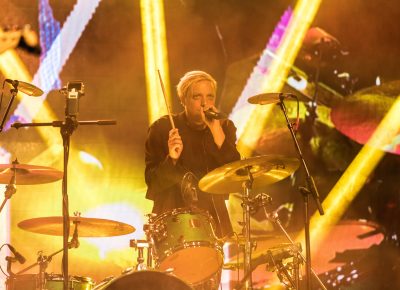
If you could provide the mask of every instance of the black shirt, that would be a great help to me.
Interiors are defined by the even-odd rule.
[[[188,172],[192,172],[196,177],[199,180],[210,171],[227,163],[241,159],[236,147],[236,129],[232,121],[228,120],[221,120],[221,125],[225,135],[225,139],[220,149],[215,143],[210,129],[207,127],[203,129],[194,129],[188,123],[185,113],[183,113],[173,116],[175,127],[179,129],[179,133],[182,139],[183,145],[183,150],[175,166],[169,156],[168,143],[168,138],[171,125],[168,116],[161,117],[150,126],[146,143],[146,154],[145,159],[146,163],[145,178],[148,187],[146,198],[150,199],[154,201],[153,212],[159,214],[176,208],[185,207],[181,194],[181,184],[183,176]],[[232,229],[225,204],[225,200],[228,196],[228,192],[224,195],[213,195],[198,191],[198,207],[208,211],[220,227],[217,227],[217,231],[220,236],[228,235],[232,233]]]

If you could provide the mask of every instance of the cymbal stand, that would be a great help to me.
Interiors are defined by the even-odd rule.
[[[296,288],[294,289],[299,289],[299,272],[298,267],[300,263],[301,262],[306,264],[307,261],[300,251],[300,249],[293,240],[287,232],[283,226],[280,220],[276,211],[270,213],[269,214],[264,206],[264,211],[267,218],[270,221],[277,225],[280,230],[285,236],[292,245],[292,249],[297,249],[295,254],[294,257],[294,264],[295,282]],[[312,274],[318,282],[322,289],[327,290],[323,283],[313,269],[311,268],[310,270]],[[300,259],[302,261],[296,261]]]
[[[65,121],[56,121],[44,123],[15,123],[10,126],[17,129],[21,127],[39,127],[46,126],[59,127],[63,142],[63,170],[62,193],[63,238],[63,256],[62,263],[63,285],[63,290],[68,290],[68,281],[69,277],[68,272],[68,251],[69,245],[68,241],[70,221],[69,216],[68,185],[68,166],[70,143],[70,138],[72,134],[78,127],[78,125],[115,125],[117,121],[110,120],[82,121],[78,121],[79,101],[80,97],[84,95],[82,82],[69,82],[66,89],[62,90],[67,95],[66,99],[65,112]]]
[[[242,205],[243,209],[243,236],[245,237],[244,252],[244,277],[247,277],[245,284],[245,290],[252,290],[252,277],[251,273],[252,271],[251,262],[251,258],[252,246],[250,236],[250,214],[252,203],[250,197],[253,181],[254,180],[251,172],[250,171],[250,167],[246,167],[247,173],[249,179],[243,182],[243,198],[242,196],[243,201]]]
[[[315,202],[320,215],[324,215],[324,211],[321,204],[318,191],[316,187],[315,183],[309,171],[298,142],[294,132],[293,126],[288,117],[286,107],[284,103],[284,96],[285,95],[281,94],[279,104],[284,115],[287,123],[288,128],[291,134],[297,152],[303,168],[305,172],[306,176],[306,187],[299,188],[302,195],[304,199],[304,217],[305,233],[306,255],[306,280],[307,290],[311,290],[311,257],[310,242],[309,219],[309,195],[312,195]]]
[[[0,214],[8,199],[11,199],[12,195],[16,193],[17,189],[16,188],[16,171],[15,164],[18,164],[18,162],[16,158],[14,162],[13,160],[13,175],[9,183],[6,187],[6,189],[4,193],[4,199],[0,207]]]
[[[150,249],[149,242],[148,244],[147,240],[142,240],[132,239],[134,240],[130,240],[130,246],[135,248],[138,252],[137,261],[135,268],[136,271],[140,271],[147,270],[148,268],[149,259],[147,259],[147,263],[144,263],[145,259],[144,258],[144,248],[147,248],[147,257],[149,257],[149,253]]]

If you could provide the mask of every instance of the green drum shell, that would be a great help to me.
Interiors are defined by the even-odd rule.
[[[207,279],[215,274],[221,268],[223,261],[222,246],[215,234],[215,224],[212,218],[206,211],[190,209],[180,208],[161,215],[155,219],[153,236],[155,250],[156,262],[158,269],[162,271],[171,271],[172,269],[173,274],[192,285]]]
[[[69,289],[78,290],[92,290],[94,285],[94,281],[91,278],[87,277],[74,276],[70,276],[69,279]],[[58,274],[49,274],[46,278],[46,284],[45,289],[48,290],[63,290],[63,279],[62,275]]]
[[[18,275],[12,278],[7,281],[7,290],[37,290],[40,284],[39,275],[35,274],[24,274],[22,275]],[[94,282],[90,277],[70,276],[69,281],[69,289],[78,290],[93,290]],[[62,275],[58,274],[45,274],[45,284],[44,288],[47,290],[63,290],[63,279]]]

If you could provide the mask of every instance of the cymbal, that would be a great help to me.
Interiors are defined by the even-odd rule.
[[[202,178],[199,183],[199,188],[205,192],[217,194],[237,193],[243,191],[243,183],[249,179],[248,170],[249,170],[254,180],[252,185],[252,189],[259,189],[265,186],[282,180],[296,171],[299,165],[299,161],[295,158],[290,158],[277,155],[263,155],[229,163],[213,170]]]
[[[131,233],[136,230],[133,226],[120,222],[111,220],[95,218],[77,217],[70,217],[70,237],[75,229],[75,223],[78,223],[78,233],[79,237],[106,237],[123,235]],[[52,217],[42,217],[25,220],[17,224],[19,228],[36,233],[57,236],[63,236],[63,217],[59,216],[54,216]]]
[[[17,185],[27,185],[40,184],[52,182],[62,179],[63,175],[63,172],[49,167],[39,166],[34,165],[22,164],[16,163],[18,164],[0,164],[0,184],[9,184],[15,172],[16,177],[15,181]]]
[[[400,93],[400,81],[393,81],[377,86],[369,87],[358,92],[351,96],[346,98],[333,107],[331,113],[331,118],[337,130],[339,131],[351,139],[361,144],[365,144],[369,139],[379,124],[394,102],[396,98]],[[381,148],[390,153],[400,154],[400,148],[399,144],[388,144],[387,148]]]
[[[258,104],[263,105],[276,103],[280,102],[280,97],[286,95],[282,93],[262,93],[264,94],[260,94],[250,97],[247,101],[251,104]]]
[[[30,96],[36,97],[41,96],[44,92],[39,88],[32,84],[26,82],[15,80],[6,79],[6,82],[10,83],[13,87],[18,89],[21,92],[26,94]]]

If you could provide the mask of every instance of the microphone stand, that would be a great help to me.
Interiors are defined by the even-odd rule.
[[[295,145],[296,150],[306,175],[306,187],[300,187],[299,189],[302,195],[304,200],[304,217],[305,233],[306,255],[306,282],[307,290],[311,290],[311,261],[310,240],[309,217],[309,195],[311,194],[315,202],[318,209],[320,215],[324,215],[324,211],[321,204],[318,191],[316,187],[315,183],[309,171],[298,142],[296,137],[294,131],[292,124],[289,120],[287,113],[286,107],[283,100],[285,96],[282,94],[280,94],[279,99],[279,104],[285,117],[287,124],[288,128],[290,132]]]
[[[301,252],[301,249],[296,244],[285,229],[282,224],[278,216],[277,210],[269,214],[267,211],[265,207],[263,207],[266,216],[268,220],[269,220],[278,226],[281,231],[292,245],[292,249],[296,249],[296,255],[294,255],[295,263],[295,279],[294,281],[295,289],[300,289],[299,282],[298,264],[299,264],[298,258],[300,258],[302,262],[307,264],[307,260],[306,259]],[[316,279],[323,290],[327,290],[323,283],[313,269],[310,266],[310,271],[315,278]]]
[[[65,121],[56,121],[45,123],[15,123],[10,126],[17,129],[21,127],[39,127],[46,126],[59,127],[63,142],[64,153],[63,156],[63,179],[62,183],[63,219],[63,261],[62,265],[63,281],[63,290],[68,290],[68,284],[69,280],[68,271],[68,252],[69,244],[68,246],[69,228],[69,209],[67,185],[68,175],[68,163],[70,142],[70,138],[73,132],[77,129],[78,125],[115,125],[116,121],[111,120],[95,121],[79,121],[76,119],[76,115],[70,115],[66,113]]]

